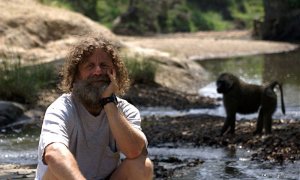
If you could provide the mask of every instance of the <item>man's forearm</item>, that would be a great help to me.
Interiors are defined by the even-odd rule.
[[[85,179],[81,173],[78,166],[76,161],[72,154],[67,148],[66,146],[60,143],[54,143],[49,145],[46,149],[45,156],[45,161],[48,165],[48,171],[45,176],[53,176],[57,178],[58,179]],[[44,178],[47,179],[47,177]]]
[[[104,106],[104,109],[107,115],[110,126],[110,127],[118,145],[118,146],[121,150],[126,156],[128,158],[134,158],[140,155],[142,151],[145,147],[145,140],[143,136],[139,133],[137,129],[133,128],[126,118],[120,113],[117,107],[114,103],[109,103]]]

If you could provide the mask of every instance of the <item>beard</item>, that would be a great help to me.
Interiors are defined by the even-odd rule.
[[[104,91],[107,87],[109,85],[110,81],[109,77],[106,75],[102,75],[104,76],[95,77],[91,77],[86,80],[77,80],[74,84],[72,93],[87,107],[92,108],[100,108],[100,104],[99,101],[101,98],[101,96]]]

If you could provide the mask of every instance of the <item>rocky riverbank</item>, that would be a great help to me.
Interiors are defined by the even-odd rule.
[[[252,132],[254,131],[256,125],[255,120],[243,120],[237,121],[236,128],[236,135],[226,135],[222,137],[219,134],[224,121],[223,117],[203,115],[188,115],[177,117],[159,117],[153,116],[147,117],[143,117],[142,127],[149,141],[149,147],[166,147],[170,148],[185,147],[197,148],[203,146],[208,146],[216,148],[227,148],[234,151],[239,147],[252,150],[254,152],[251,157],[253,161],[271,161],[281,164],[285,162],[290,162],[300,160],[300,122],[295,120],[281,120],[275,119],[273,125],[273,135],[253,136]],[[206,98],[175,91],[158,85],[134,85],[131,89],[127,96],[124,97],[137,106],[170,106],[176,109],[184,109],[194,107],[214,107],[216,104],[214,99]],[[176,157],[163,158],[159,157],[153,157],[152,159],[155,165],[155,173],[156,179],[163,179],[175,176],[197,166],[204,161],[200,159],[181,160]],[[35,165],[26,166],[14,165],[0,165],[0,178],[6,179],[23,178],[32,179],[35,171]],[[165,168],[162,163],[174,164],[174,168]]]
[[[254,152],[251,157],[251,160],[256,161],[268,161],[280,164],[287,162],[292,162],[300,160],[300,144],[299,140],[300,136],[300,122],[292,120],[274,120],[273,127],[273,131],[272,135],[255,136],[252,134],[256,127],[255,119],[251,120],[243,120],[237,121],[236,128],[236,135],[231,135],[219,136],[221,128],[225,119],[222,117],[203,115],[175,117],[148,117],[143,120],[143,129],[148,138],[150,147],[164,147],[173,148],[186,147],[197,148],[203,146],[208,146],[217,148],[221,147],[229,150],[235,152],[237,148],[242,148],[250,150]],[[191,168],[201,163],[201,160],[197,159],[192,159],[186,162],[182,162],[176,157],[172,157],[166,160],[175,164],[182,163],[186,165],[176,169],[174,164],[174,169],[166,168],[160,164],[160,159],[154,159],[156,164],[156,176],[162,178],[171,177],[186,168]]]

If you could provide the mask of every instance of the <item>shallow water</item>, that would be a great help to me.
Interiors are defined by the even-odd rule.
[[[197,159],[204,160],[204,163],[187,171],[182,176],[171,178],[178,180],[215,179],[296,179],[294,180],[300,179],[300,161],[293,163],[284,164],[284,165],[273,164],[269,162],[264,162],[250,161],[251,151],[247,151],[241,148],[238,148],[234,151],[230,151],[223,148],[200,147],[198,148],[165,148],[149,147],[149,153],[151,158],[156,157],[162,157],[166,158],[171,157],[175,157],[182,160],[187,159]],[[17,134],[3,135],[0,136],[0,164],[7,164],[9,163],[25,165],[37,164],[37,150],[39,129],[31,129],[29,132]],[[173,166],[171,163],[169,166]]]
[[[140,107],[142,116],[155,116],[160,117],[167,116],[172,117],[190,115],[198,115],[205,114],[215,116],[226,117],[224,109],[222,105],[216,108],[201,108],[197,109],[181,110],[176,110],[170,107],[163,107],[165,108],[157,107]],[[300,120],[300,112],[297,107],[289,107],[288,110],[284,116],[279,108],[273,115],[273,118],[278,119],[287,119]],[[236,118],[237,120],[250,119],[250,120],[258,117],[258,113],[255,113],[246,115],[237,114]]]
[[[297,180],[300,179],[300,160],[294,163],[290,163],[282,165],[276,164],[269,162],[262,162],[250,161],[251,151],[247,151],[241,148],[238,148],[234,151],[221,148],[199,147],[201,148],[178,148],[174,149],[166,148],[149,148],[149,152],[150,156],[176,157],[182,160],[190,158],[198,158],[205,161],[204,163],[196,167],[191,170],[186,172],[182,176],[171,178],[178,180],[182,180],[215,179],[213,180],[222,179],[289,179],[293,179]]]
[[[25,165],[36,164],[37,162],[37,149],[39,138],[39,134],[40,130],[38,129],[30,129],[30,131],[29,132],[17,133],[10,134],[4,135],[6,134],[0,134],[0,164],[8,164],[8,163]]]

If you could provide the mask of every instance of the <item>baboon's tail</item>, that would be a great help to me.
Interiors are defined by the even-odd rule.
[[[280,91],[281,97],[281,103],[282,113],[285,114],[285,108],[283,94],[282,84],[276,81],[274,81],[269,85],[273,90],[277,84],[278,86]]]

